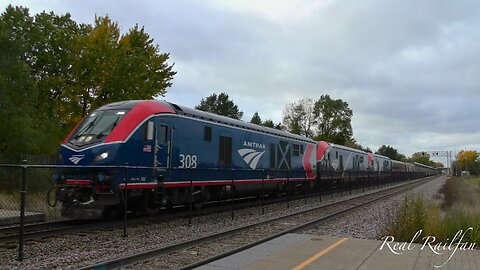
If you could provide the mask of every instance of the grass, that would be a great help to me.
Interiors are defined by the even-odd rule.
[[[60,218],[60,206],[50,207],[47,202],[47,192],[53,185],[53,180],[52,176],[54,172],[48,169],[38,169],[32,168],[27,171],[26,178],[26,211],[37,212],[44,213],[47,220],[57,219]],[[2,210],[14,210],[18,211],[20,208],[20,197],[21,175],[20,169],[16,168],[0,168],[0,217],[2,214]]]
[[[61,208],[60,204],[54,207],[49,206],[47,202],[46,193],[41,193],[37,192],[27,193],[26,198],[26,211],[44,213],[47,220],[59,219],[61,216],[60,214]],[[2,214],[2,210],[14,210],[18,211],[20,208],[20,197],[19,193],[0,193],[0,217]]]
[[[422,237],[431,235],[436,237],[437,242],[449,242],[459,230],[465,230],[472,226],[473,231],[469,232],[461,242],[476,243],[476,247],[480,246],[480,178],[471,178],[467,179],[457,178],[449,178],[444,186],[439,190],[441,200],[426,200],[423,196],[406,195],[402,204],[398,210],[393,214],[385,229],[385,235],[394,236],[396,241],[407,242],[411,241],[413,237],[418,230],[423,230],[422,235],[416,242],[422,242]]]

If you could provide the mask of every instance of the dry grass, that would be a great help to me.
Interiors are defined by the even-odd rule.
[[[47,202],[46,194],[42,193],[27,193],[26,198],[26,211],[44,213],[47,220],[52,220],[61,218],[60,211],[62,206],[50,207]],[[19,193],[0,193],[0,216],[2,210],[20,210],[20,197]]]
[[[395,237],[396,241],[410,241],[414,235],[418,230],[423,230],[422,236],[430,235],[435,236],[438,242],[449,242],[459,230],[465,230],[472,226],[474,230],[466,235],[463,242],[476,243],[477,247],[480,245],[480,179],[477,178],[473,179],[449,178],[440,192],[443,198],[441,201],[428,201],[424,198],[420,196],[407,195],[399,209],[392,216],[394,217],[388,223],[385,230],[385,235],[390,235]],[[422,242],[421,237],[417,241]]]

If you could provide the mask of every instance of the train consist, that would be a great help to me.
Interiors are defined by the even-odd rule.
[[[437,169],[416,163],[412,164],[392,160],[386,157],[322,141],[317,142],[305,137],[181,106],[164,101],[149,100],[119,102],[103,106],[90,114],[67,136],[60,149],[60,169],[55,177],[58,200],[62,202],[62,216],[80,218],[101,218],[120,209],[127,193],[129,209],[155,213],[162,207],[169,207],[187,202],[191,193],[193,202],[199,203],[227,198],[233,189],[237,195],[258,194],[261,190],[272,193],[295,189],[298,183],[313,187],[324,172],[344,173],[351,172],[421,172],[423,177],[436,174]]]

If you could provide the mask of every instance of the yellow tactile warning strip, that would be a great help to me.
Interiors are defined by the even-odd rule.
[[[323,250],[311,257],[306,260],[292,269],[293,270],[300,270],[304,268],[322,256],[326,254],[341,244],[347,240],[349,239],[347,238],[342,238]]]

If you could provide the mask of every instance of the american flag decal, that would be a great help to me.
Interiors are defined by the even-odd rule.
[[[143,149],[143,153],[144,152],[150,153],[152,150],[152,149],[151,145],[144,145]]]

